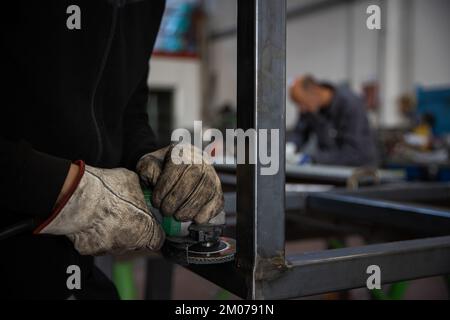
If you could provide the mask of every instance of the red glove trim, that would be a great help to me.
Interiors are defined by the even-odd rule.
[[[65,194],[61,200],[54,208],[50,216],[33,231],[33,234],[38,234],[48,225],[52,222],[65,206],[77,188],[84,174],[85,170],[85,164],[83,161],[79,160],[80,161],[76,161],[73,163],[79,166],[79,172],[77,177],[75,181],[70,187],[69,191]]]

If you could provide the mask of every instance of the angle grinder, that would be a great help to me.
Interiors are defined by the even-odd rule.
[[[154,208],[151,201],[152,197],[152,191],[143,187],[143,191],[147,205],[156,218],[161,224],[166,234],[166,242],[162,249],[163,255],[170,260],[182,265],[204,265],[217,264],[229,262],[234,260],[236,249],[236,240],[221,236],[225,227],[225,211],[220,213],[207,224],[200,225],[192,222],[181,222],[172,217],[165,217],[160,213],[158,209]]]

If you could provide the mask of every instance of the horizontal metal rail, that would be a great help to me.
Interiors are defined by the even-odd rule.
[[[374,265],[379,266],[381,270],[381,284],[387,284],[400,281],[440,275],[450,274],[450,237],[433,238],[405,241],[351,248],[331,250],[302,254],[288,257],[285,265],[279,267],[277,272],[262,273],[256,278],[255,299],[287,299],[343,290],[365,287],[370,274],[367,273],[367,267]],[[249,298],[250,295],[245,277],[231,262],[230,264],[204,267],[190,267],[191,270],[211,281],[243,298]]]
[[[366,287],[368,277],[367,268],[373,265],[379,266],[381,270],[381,280],[383,284],[450,273],[450,237],[442,237],[398,242],[353,248],[330,250],[314,253],[305,254],[294,257],[288,257],[288,269],[271,281],[261,281],[259,293],[259,298],[270,299],[280,299],[312,295],[355,288]]]
[[[425,235],[442,236],[450,234],[450,212],[446,210],[424,206],[408,204],[398,202],[367,198],[360,196],[355,196],[348,194],[331,193],[321,193],[308,195],[306,206],[307,210],[318,213],[326,214],[355,222],[366,222],[383,224],[390,227],[396,227],[409,230],[419,235]]]

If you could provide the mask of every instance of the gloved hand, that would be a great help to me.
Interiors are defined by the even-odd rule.
[[[153,205],[161,211],[166,216],[172,216],[176,219],[183,222],[194,221],[199,224],[206,223],[219,214],[223,210],[224,204],[224,199],[222,190],[220,180],[209,160],[203,156],[202,151],[191,145],[183,144],[169,146],[152,153],[146,155],[139,160],[137,167],[137,171],[144,183],[149,187],[153,189]]]
[[[304,165],[311,164],[312,162],[312,158],[307,154],[303,153],[299,153],[296,151],[297,147],[294,143],[288,142],[286,145],[286,163],[292,165],[296,165],[296,166],[300,165]]]
[[[65,235],[73,242],[76,249],[82,255],[120,254],[129,251],[141,249],[160,250],[165,238],[163,230],[147,208],[140,185],[138,176],[134,173],[125,169],[100,169],[88,166],[80,162],[80,172],[78,182],[58,206],[51,217],[37,228],[34,233],[39,234]]]

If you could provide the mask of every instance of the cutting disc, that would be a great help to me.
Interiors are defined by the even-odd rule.
[[[197,245],[189,247],[187,250],[187,260],[188,264],[216,264],[229,262],[234,260],[236,249],[236,242],[234,239],[223,237],[221,237],[217,245],[215,245],[212,247],[206,247]]]

